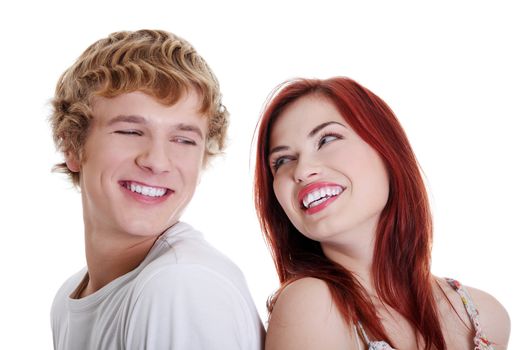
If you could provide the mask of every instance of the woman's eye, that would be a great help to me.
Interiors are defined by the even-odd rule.
[[[289,157],[285,156],[281,157],[279,157],[272,161],[271,166],[274,172],[278,170],[280,166],[281,166],[287,163],[291,160]]]
[[[329,134],[321,137],[318,144],[318,149],[319,149],[326,144],[339,139],[341,138],[341,136],[333,134]]]

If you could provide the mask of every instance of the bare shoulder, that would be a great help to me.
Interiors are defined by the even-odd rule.
[[[327,308],[331,308],[332,300],[328,285],[320,279],[307,277],[296,280],[290,284],[282,291],[276,304],[276,308],[286,308],[288,312],[291,309],[297,309],[297,311],[306,312],[312,309],[317,309],[316,311],[326,310]]]
[[[481,326],[489,340],[493,342],[500,349],[506,349],[510,333],[510,318],[505,308],[495,297],[484,291],[471,287],[466,286],[468,292],[472,298],[478,310],[480,319]]]
[[[353,331],[350,325],[346,324],[333,301],[328,286],[324,281],[314,278],[302,278],[290,284],[281,292],[275,305],[269,322],[266,343],[266,349],[274,350],[279,349],[301,349],[305,350],[325,348],[336,349],[355,349],[355,341]]]
[[[479,318],[481,327],[487,338],[496,345],[496,349],[506,349],[510,333],[510,319],[506,310],[500,302],[494,297],[488,293],[479,289],[463,285],[472,299],[479,313]],[[452,288],[448,287],[446,293],[449,299],[455,305],[456,311],[465,310],[460,299],[459,293],[454,292]],[[465,322],[470,323],[465,312],[461,312],[460,316]],[[449,284],[443,279],[437,279],[442,287]]]
[[[308,277],[297,280],[286,286],[279,296],[272,313],[271,321],[275,321],[281,323],[297,324],[298,322],[319,323],[324,323],[323,318],[341,318],[336,306],[333,302],[331,294],[328,285],[323,280]]]

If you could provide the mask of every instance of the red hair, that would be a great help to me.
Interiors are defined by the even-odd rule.
[[[432,290],[433,279],[430,270],[432,235],[432,223],[428,199],[423,179],[415,156],[401,125],[388,105],[373,93],[349,78],[338,77],[325,80],[309,79],[292,80],[280,86],[267,103],[259,123],[254,185],[255,205],[262,230],[272,255],[282,287],[267,303],[270,313],[280,291],[291,282],[303,277],[313,277],[325,280],[340,313],[348,324],[360,321],[371,336],[392,343],[388,338],[369,296],[351,272],[325,257],[319,242],[311,240],[300,233],[292,224],[281,207],[273,191],[273,177],[268,162],[269,138],[274,122],[288,105],[300,98],[312,94],[326,98],[336,107],[341,115],[362,139],[375,149],[385,164],[389,177],[389,197],[378,221],[373,259],[372,278],[380,299],[404,316],[422,337],[426,349],[446,349],[445,343]]]

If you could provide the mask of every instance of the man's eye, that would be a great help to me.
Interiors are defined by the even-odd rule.
[[[182,137],[176,137],[172,139],[172,142],[185,145],[197,145],[197,143],[193,140],[188,138]]]
[[[137,130],[118,130],[113,133],[124,135],[141,136],[142,134],[142,132]]]

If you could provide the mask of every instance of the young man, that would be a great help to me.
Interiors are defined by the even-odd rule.
[[[231,261],[205,242],[201,234],[178,220],[193,195],[202,170],[209,158],[223,150],[228,118],[227,111],[222,105],[217,80],[205,62],[185,40],[163,31],[142,30],[134,32],[118,32],[96,42],[63,74],[57,85],[51,119],[54,138],[58,148],[64,154],[65,162],[56,166],[57,170],[67,173],[81,191],[84,218],[87,267],[67,280],[57,293],[51,309],[54,349],[262,349],[264,330],[241,272]]]

